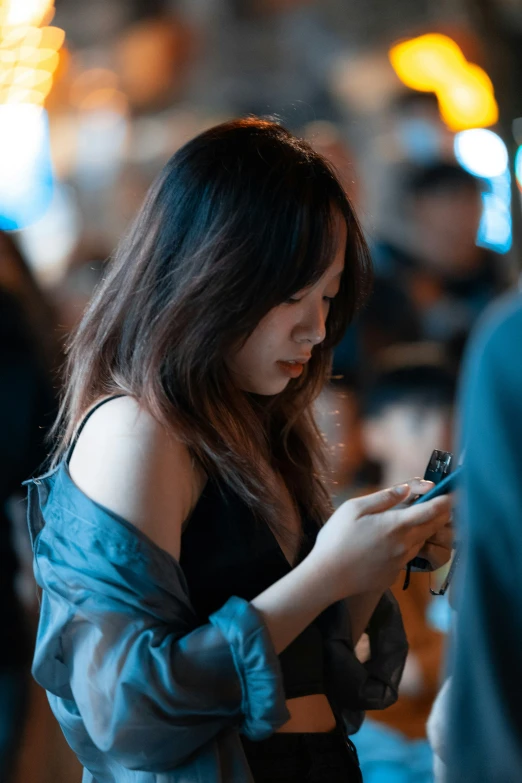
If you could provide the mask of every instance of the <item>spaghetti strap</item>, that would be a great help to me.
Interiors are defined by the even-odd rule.
[[[68,466],[74,449],[77,443],[79,437],[87,422],[94,412],[100,408],[101,406],[110,401],[125,396],[124,394],[117,394],[103,399],[94,405],[88,413],[84,417],[77,429],[75,434],[67,450],[66,457],[66,465]]]

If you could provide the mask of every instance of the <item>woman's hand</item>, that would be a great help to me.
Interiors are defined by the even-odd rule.
[[[454,532],[451,520],[433,536],[427,540],[419,552],[419,556],[429,561],[433,570],[437,570],[446,564],[449,560],[451,556],[454,538]]]
[[[440,568],[448,562],[450,558],[454,539],[454,532],[450,514],[450,517],[447,524],[435,533],[435,535],[428,539],[418,553],[419,557],[426,559],[431,565],[433,570]],[[415,494],[422,495],[430,491],[434,487],[434,483],[416,478],[406,482],[412,487],[412,499]],[[404,504],[400,504],[400,507],[408,507],[412,503],[408,499]]]
[[[435,535],[428,539],[418,553],[419,557],[426,559],[431,565],[433,570],[440,568],[448,562],[450,558],[454,539],[454,532],[450,514],[450,517],[447,524],[436,532]],[[415,495],[423,495],[430,491],[434,486],[433,482],[423,480],[415,478],[407,482],[412,487],[412,493],[411,498],[413,499]],[[407,507],[412,504],[409,498],[405,503],[400,505],[400,507]]]
[[[347,501],[339,507],[320,531],[309,558],[323,576],[324,587],[332,602],[360,593],[389,587],[409,560],[418,555],[427,541],[432,541],[429,546],[443,548],[434,537],[450,523],[451,499],[447,496],[439,497],[425,503],[412,506],[399,507],[410,495],[423,494],[431,488],[432,483],[414,479],[406,484]],[[430,548],[430,557],[435,554]]]

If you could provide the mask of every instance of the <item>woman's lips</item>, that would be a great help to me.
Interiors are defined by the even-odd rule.
[[[303,363],[299,362],[277,361],[278,366],[284,374],[292,378],[297,378],[302,374],[304,367]]]

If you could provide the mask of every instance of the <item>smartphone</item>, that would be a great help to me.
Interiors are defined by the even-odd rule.
[[[454,458],[452,453],[435,449],[432,453],[423,478],[437,484],[452,471]]]
[[[424,479],[432,481],[436,484],[429,492],[416,498],[412,505],[426,502],[436,497],[452,492],[458,485],[463,468],[459,467],[452,471],[453,453],[434,449],[424,475]],[[428,560],[418,556],[408,563],[406,570],[406,576],[403,589],[408,589],[411,571],[432,572],[432,567]],[[431,593],[438,595],[443,595],[449,584],[456,562],[456,557],[454,556],[451,563],[450,569],[439,591]]]
[[[417,499],[414,504],[419,503],[426,502],[431,499],[454,491],[459,485],[462,472],[462,467],[457,467],[454,471],[446,476],[429,492]],[[449,565],[442,567],[446,570],[446,574],[438,589],[433,589],[430,585],[430,594],[437,596],[443,596],[449,587],[452,578],[459,560],[460,554],[458,547],[455,545]]]
[[[462,471],[462,467],[457,467],[454,471],[448,474],[443,478],[427,493],[418,497],[411,505],[414,505],[426,502],[439,496],[447,494],[455,490],[459,484]]]

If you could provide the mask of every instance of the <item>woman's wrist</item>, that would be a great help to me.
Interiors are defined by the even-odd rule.
[[[321,555],[314,550],[307,556],[298,567],[303,569],[303,573],[306,573],[310,582],[314,587],[314,593],[316,597],[323,605],[323,609],[330,605],[346,598],[351,595],[356,595],[356,586],[349,584],[346,573],[342,574],[338,572],[339,566],[338,562],[329,562]]]
[[[312,601],[319,607],[318,614],[342,597],[338,582],[333,573],[334,569],[330,567],[325,563],[323,558],[316,556],[313,549],[309,554],[297,567],[301,577],[304,581],[311,596]]]

